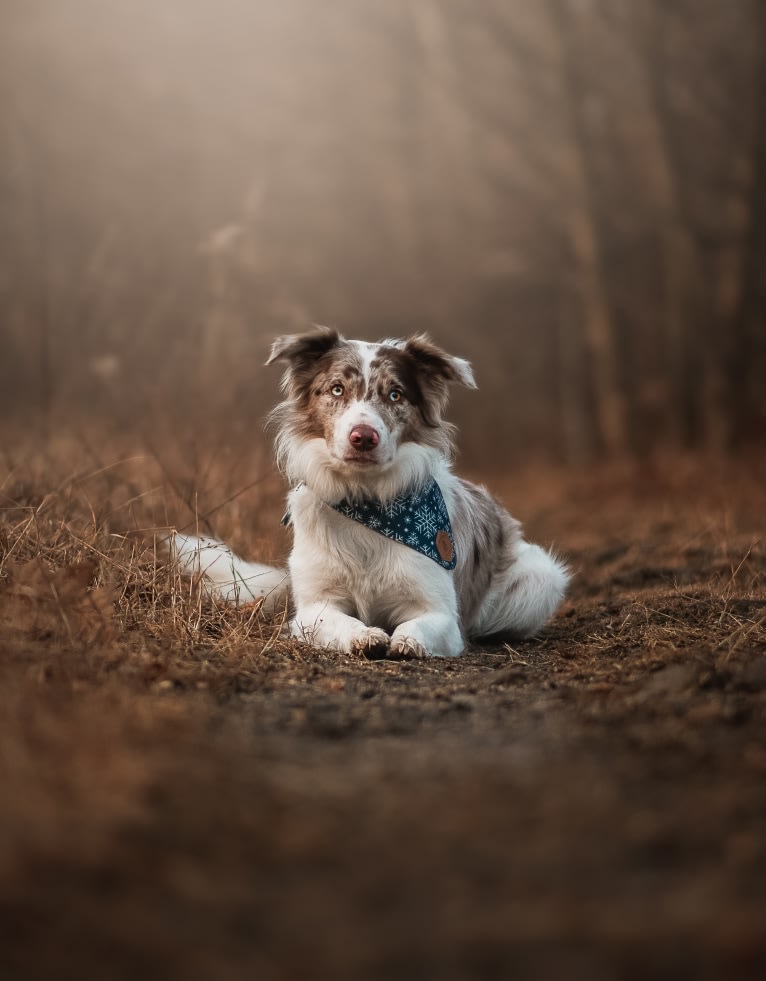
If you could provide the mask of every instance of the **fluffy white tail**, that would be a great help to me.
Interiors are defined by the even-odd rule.
[[[213,538],[189,536],[174,532],[164,540],[173,561],[183,576],[201,576],[205,587],[212,598],[237,605],[242,605],[262,599],[264,613],[274,612],[286,606],[289,589],[287,572],[270,566],[247,562],[238,557],[223,543]]]

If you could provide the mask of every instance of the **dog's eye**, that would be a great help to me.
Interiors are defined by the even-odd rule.
[[[339,398],[343,396],[344,392],[344,386],[338,383],[332,385],[330,392],[334,397]]]
[[[389,393],[388,397],[391,402],[398,402],[402,400],[403,394],[401,390],[397,388],[393,388]]]

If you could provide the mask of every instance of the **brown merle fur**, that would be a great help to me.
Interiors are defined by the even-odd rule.
[[[449,358],[422,334],[410,339],[400,349],[389,344],[382,345],[371,361],[369,384],[365,383],[359,351],[332,328],[323,328],[310,333],[284,338],[275,345],[267,364],[280,360],[288,361],[282,384],[286,399],[273,410],[270,420],[284,437],[304,439],[330,438],[335,417],[353,397],[371,401],[386,422],[390,432],[398,435],[400,442],[414,442],[439,449],[448,459],[452,455],[454,427],[442,420],[441,415],[446,406],[448,383],[458,378]],[[392,403],[387,396],[395,386],[405,395],[401,402]],[[338,399],[329,392],[335,383],[344,385],[344,395]]]
[[[514,560],[514,546],[521,536],[521,526],[485,488],[458,478],[460,493],[455,495],[451,517],[460,562],[455,570],[456,588],[460,601],[461,617],[466,624],[471,624],[493,581],[505,576]]]

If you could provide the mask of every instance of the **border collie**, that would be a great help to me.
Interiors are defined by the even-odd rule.
[[[485,489],[458,478],[451,469],[454,428],[442,419],[451,382],[476,388],[470,363],[441,350],[424,335],[375,343],[344,339],[335,329],[321,328],[309,333],[280,337],[273,345],[267,364],[284,362],[283,400],[273,411],[277,461],[291,484],[286,519],[295,534],[287,572],[241,560],[219,541],[174,534],[170,540],[172,554],[184,575],[201,575],[212,597],[236,604],[262,600],[266,610],[291,605],[290,634],[316,646],[375,657],[459,656],[467,639],[494,636],[521,638],[536,634],[558,607],[570,578],[564,565],[546,550],[523,540],[519,524]]]

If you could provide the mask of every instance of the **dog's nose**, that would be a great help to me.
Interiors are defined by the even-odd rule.
[[[349,441],[355,450],[366,452],[375,448],[379,442],[379,434],[375,429],[368,425],[361,424],[355,426],[351,431],[349,435]]]

